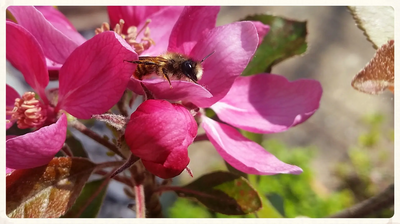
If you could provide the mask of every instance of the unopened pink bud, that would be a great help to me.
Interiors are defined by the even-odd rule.
[[[142,159],[144,166],[152,173],[162,178],[171,178],[180,174],[187,166],[190,160],[188,156],[187,148],[193,141],[197,133],[197,124],[190,112],[184,106],[177,104],[172,104],[164,100],[147,100],[139,106],[135,112],[131,116],[126,128],[125,135],[126,142],[132,153]]]

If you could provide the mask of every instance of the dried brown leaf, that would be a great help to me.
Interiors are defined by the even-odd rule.
[[[394,40],[390,40],[387,44],[382,45],[377,51],[375,55],[371,61],[355,76],[351,84],[355,89],[365,93],[374,94],[378,94],[382,92],[387,88],[394,93]]]
[[[20,170],[16,170],[6,177],[6,215],[12,218],[52,218],[59,217],[65,213],[74,203],[76,199],[79,195],[84,185],[95,167],[95,164],[86,159],[82,158],[59,157],[53,159],[49,164],[31,169]]]

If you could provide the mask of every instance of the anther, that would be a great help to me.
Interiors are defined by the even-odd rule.
[[[28,92],[23,94],[21,98],[15,99],[14,107],[11,110],[11,107],[6,108],[6,114],[11,116],[11,120],[16,120],[17,122],[18,128],[22,129],[29,128],[34,128],[41,127],[45,121],[47,117],[47,112],[44,108],[44,106],[39,100],[35,99],[35,93],[31,92]]]

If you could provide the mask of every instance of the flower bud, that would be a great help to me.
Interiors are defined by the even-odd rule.
[[[133,154],[142,159],[144,166],[155,175],[165,179],[174,177],[180,174],[188,165],[190,160],[188,154],[187,148],[193,141],[197,133],[197,125],[193,117],[187,109],[181,105],[177,104],[172,104],[164,100],[145,100],[131,116],[126,128],[125,135],[126,142]]]

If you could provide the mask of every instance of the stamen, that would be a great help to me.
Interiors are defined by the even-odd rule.
[[[95,31],[95,33],[96,35],[106,31],[109,31],[110,29],[110,27],[108,23],[104,22],[100,28],[96,28]]]
[[[150,37],[150,29],[148,26],[152,20],[148,19],[147,18],[146,22],[140,30],[138,32],[138,28],[134,26],[129,27],[127,30],[127,35],[123,35],[122,31],[125,23],[123,19],[120,19],[119,23],[115,25],[114,30],[117,34],[124,38],[129,45],[133,47],[136,52],[136,53],[140,54],[144,51],[148,49],[153,45],[155,45],[155,41]],[[106,31],[110,31],[110,27],[108,23],[104,22],[100,28],[96,28],[95,31],[96,35]],[[138,35],[143,31],[144,31],[143,37],[142,37],[139,42],[137,39]]]
[[[31,92],[27,92],[20,98],[15,99],[15,103],[13,108],[10,107],[6,108],[6,114],[11,115],[11,119],[8,121],[9,123],[12,119],[17,121],[18,128],[22,129],[31,128],[36,128],[41,127],[46,120],[47,116],[47,111],[44,106],[39,100],[35,99],[35,93]]]
[[[135,49],[136,53],[140,54],[144,51],[148,49],[153,45],[155,45],[155,44],[154,40],[150,37],[150,29],[148,26],[152,20],[148,19],[142,28],[138,31],[138,28],[134,26],[129,27],[127,31],[128,33],[126,40],[131,46]],[[138,35],[143,31],[144,29],[144,34],[140,41],[137,40]]]
[[[124,24],[124,20],[122,19],[121,18],[118,24],[116,24],[116,25],[114,29],[114,30],[116,33],[124,38],[123,34],[122,33],[123,28]]]
[[[138,33],[139,35],[143,30],[144,29],[146,28],[145,36],[146,36],[146,32],[148,32],[149,35],[150,33],[150,29],[148,27],[149,23],[150,25],[151,19],[147,19],[146,22],[142,28]]]

